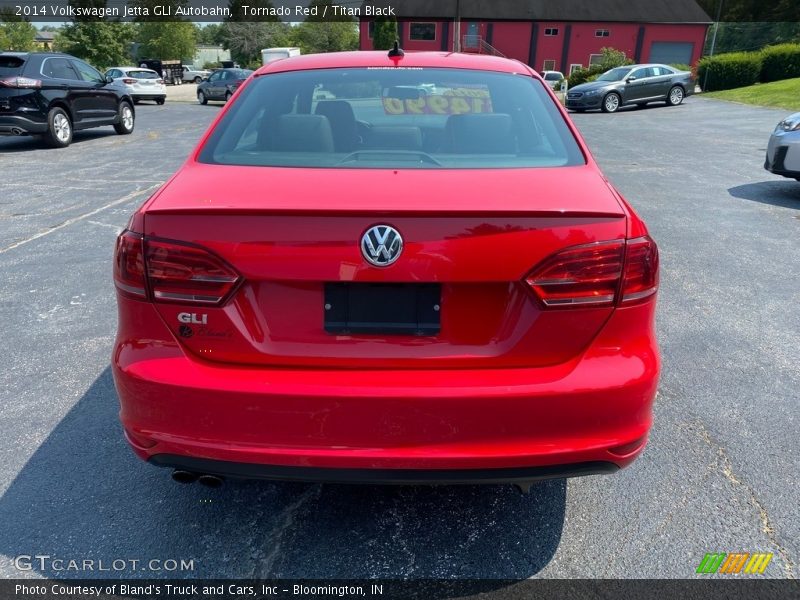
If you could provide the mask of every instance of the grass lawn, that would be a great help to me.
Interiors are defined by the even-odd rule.
[[[786,80],[722,91],[704,93],[702,97],[707,97],[749,104],[800,111],[800,78]]]

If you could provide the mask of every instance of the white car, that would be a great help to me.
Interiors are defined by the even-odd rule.
[[[540,73],[542,77],[549,86],[553,89],[558,89],[560,82],[565,78],[562,72],[554,71],[544,71]]]
[[[209,70],[197,69],[191,65],[185,65],[182,67],[183,71],[183,77],[182,75],[183,82],[201,83],[204,79],[209,77],[211,73]]]
[[[106,71],[105,75],[123,83],[134,102],[137,103],[142,100],[150,100],[154,101],[160,105],[164,105],[166,98],[166,87],[161,75],[152,70],[138,67],[112,67]]]
[[[765,164],[765,169],[775,174],[800,180],[800,113],[794,113],[779,123],[769,139]]]

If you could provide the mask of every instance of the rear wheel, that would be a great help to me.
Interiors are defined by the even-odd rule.
[[[73,135],[73,130],[71,120],[65,111],[60,108],[53,108],[48,115],[48,131],[44,136],[47,143],[52,147],[61,148],[67,147],[71,143]]]
[[[119,122],[113,126],[116,132],[121,135],[127,135],[133,132],[135,123],[133,110],[130,104],[126,101],[122,101],[119,106]]]
[[[197,96],[198,102],[202,105],[206,105],[208,101],[203,91],[202,90],[197,92]]]
[[[200,84],[202,82],[202,78],[198,76],[197,75],[194,79],[194,83],[196,84]]]
[[[165,104],[165,98],[161,97],[163,98],[160,98],[156,99],[156,101],[158,105],[162,105]]]
[[[612,113],[616,112],[619,108],[621,103],[621,99],[620,95],[615,92],[611,92],[605,96],[602,104],[602,108],[603,112]]]
[[[667,98],[667,104],[671,106],[675,106],[679,105],[683,102],[685,95],[683,88],[679,86],[674,86],[670,91]]]

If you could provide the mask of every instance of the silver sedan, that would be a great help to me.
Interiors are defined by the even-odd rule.
[[[777,125],[770,138],[767,150],[765,169],[775,174],[800,180],[800,113],[795,113],[785,119]]]

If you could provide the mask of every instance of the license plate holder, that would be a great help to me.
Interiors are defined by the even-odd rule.
[[[440,332],[441,285],[433,283],[417,284],[395,283],[326,283],[324,287],[324,328],[327,333],[342,335],[355,334],[433,336]]]

